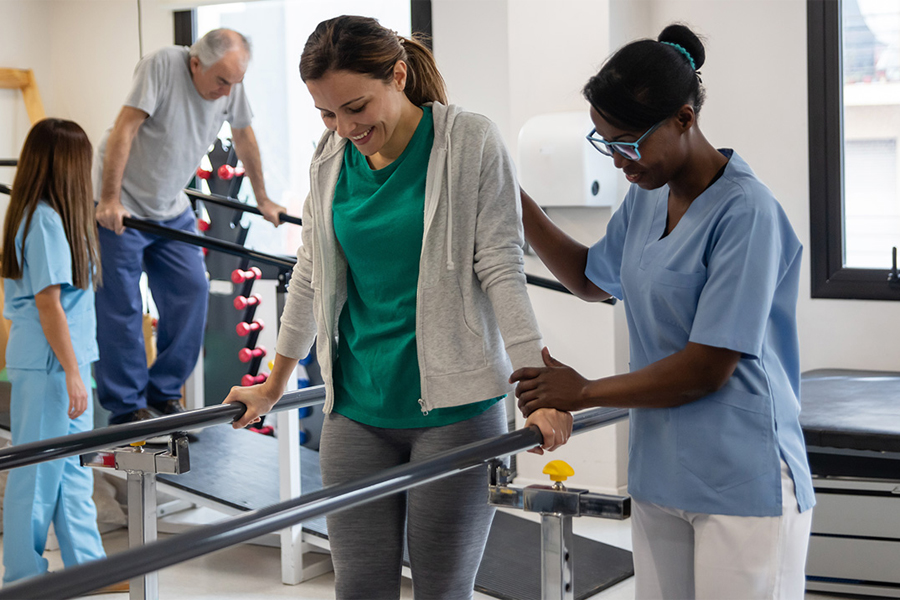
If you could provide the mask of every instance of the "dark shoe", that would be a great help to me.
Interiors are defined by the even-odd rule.
[[[86,595],[95,595],[115,593],[130,593],[130,586],[128,581],[121,582],[102,587],[87,593]]]
[[[172,399],[161,403],[148,403],[152,410],[164,415],[180,414],[186,412],[186,410],[178,399]],[[196,434],[203,429],[201,428],[186,430],[186,432],[190,439],[196,440]]]
[[[129,423],[138,422],[156,418],[160,416],[159,414],[146,408],[142,408],[131,413],[131,417],[122,422]],[[145,440],[146,443],[151,444],[167,444],[172,434],[165,434],[163,435],[154,436]]]
[[[164,415],[184,413],[185,409],[179,399],[172,399],[165,402],[159,403],[149,403],[149,406],[154,410]]]

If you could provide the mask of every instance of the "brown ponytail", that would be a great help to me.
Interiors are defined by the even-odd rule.
[[[401,60],[408,66],[405,92],[410,101],[417,106],[430,102],[448,103],[445,83],[438,69],[431,51],[424,45],[422,36],[415,33],[411,39],[402,37],[379,24],[376,19],[357,16],[340,16],[320,23],[307,40],[300,61],[300,74],[303,82],[318,80],[328,72],[344,70],[368,75],[386,82],[392,80],[394,65]]]

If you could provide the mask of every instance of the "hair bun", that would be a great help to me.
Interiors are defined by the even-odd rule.
[[[660,42],[665,42],[679,45],[685,49],[691,56],[694,62],[695,69],[699,69],[705,62],[705,50],[703,44],[699,38],[689,27],[679,24],[673,24],[666,27],[659,35],[657,39]]]

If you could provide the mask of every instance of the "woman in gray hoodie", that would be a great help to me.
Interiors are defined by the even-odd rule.
[[[310,169],[310,192],[304,207],[302,239],[279,332],[275,364],[269,379],[259,386],[233,389],[226,402],[243,401],[249,409],[236,428],[255,421],[278,401],[297,362],[318,338],[317,353],[326,387],[325,419],[320,446],[323,484],[332,486],[505,432],[507,421],[502,398],[512,390],[508,378],[514,369],[541,365],[541,338],[525,287],[521,214],[514,168],[495,125],[484,117],[448,105],[443,82],[430,51],[416,40],[403,38],[369,18],[344,16],[321,22],[304,47],[299,70],[328,129],[318,144]],[[470,598],[493,514],[485,499],[486,472],[481,468],[415,488],[409,492],[327,516],[337,598],[399,598],[405,530],[416,598]],[[548,409],[532,413],[527,424],[540,427],[546,451],[565,443],[571,432],[571,414]]]

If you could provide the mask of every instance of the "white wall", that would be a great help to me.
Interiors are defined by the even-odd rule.
[[[609,51],[609,0],[561,0],[552,4],[541,0],[433,0],[434,54],[447,81],[451,101],[490,117],[499,127],[514,158],[517,150],[518,132],[527,119],[542,113],[588,110],[580,90]],[[627,360],[616,360],[622,345],[615,343],[617,315],[622,307],[588,304],[556,292],[530,287],[529,291],[544,339],[554,356],[588,376],[597,378],[614,374],[620,362],[627,369]],[[540,471],[551,458],[567,460],[577,472],[573,484],[600,490],[621,491],[626,483],[624,471],[628,425],[623,424],[576,439],[549,458],[520,454],[518,468],[523,480],[547,480]],[[590,243],[601,237],[611,213],[609,208],[555,208],[549,211],[552,217],[581,242]],[[535,257],[527,257],[527,272],[547,277],[548,273]]]
[[[45,36],[35,35],[44,29],[50,15],[51,2],[38,0],[30,2],[18,0],[0,0],[0,21],[3,25],[3,31],[0,37],[0,68],[33,69],[45,107],[48,111],[55,101],[50,90],[51,74],[51,52]],[[0,89],[0,158],[17,158],[24,140],[30,127],[30,123],[20,91]],[[0,183],[12,183],[14,169],[0,167]],[[5,213],[6,199],[0,194],[0,220]]]
[[[0,0],[0,22],[4,26],[0,41],[0,67],[30,68],[34,70],[47,116],[74,120],[84,128],[92,142],[96,145],[104,132],[112,123],[128,90],[133,70],[140,57],[139,49],[137,3],[120,0]],[[0,158],[17,158],[30,126],[19,91],[0,90]],[[142,32],[144,54],[172,42],[174,25],[171,11],[156,0],[142,0]],[[0,182],[10,183],[15,170],[0,168]],[[0,214],[5,214],[7,197],[0,195]]]
[[[665,25],[674,20],[686,21],[707,35],[708,62],[701,70],[709,95],[699,123],[714,145],[734,147],[750,164],[783,205],[805,248],[798,309],[802,369],[836,368],[900,370],[900,302],[810,299],[810,230],[808,156],[806,5],[805,0],[768,0],[713,2],[701,0],[656,0],[652,13],[653,31],[658,32]]]

